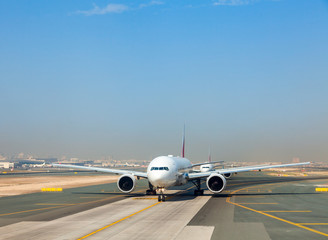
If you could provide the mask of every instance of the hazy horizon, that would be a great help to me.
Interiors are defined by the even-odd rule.
[[[11,155],[22,152],[33,155],[58,157],[63,156],[97,159],[106,156],[111,156],[116,159],[130,159],[149,160],[160,155],[180,155],[183,127],[186,123],[186,156],[193,162],[206,161],[210,145],[213,160],[268,162],[291,162],[295,156],[302,161],[328,161],[328,70],[328,4],[326,0],[311,1],[231,0],[201,1],[191,0],[186,4],[174,1],[62,1],[13,1],[0,1],[0,110],[0,153]]]

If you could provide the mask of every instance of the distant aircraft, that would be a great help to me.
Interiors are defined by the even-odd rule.
[[[41,163],[43,164],[33,164],[33,167],[44,167],[45,166],[45,162]]]
[[[204,190],[201,187],[201,179],[206,179],[206,186],[212,193],[216,194],[221,192],[225,189],[227,182],[225,177],[230,177],[233,173],[272,168],[305,165],[311,163],[309,162],[288,164],[272,165],[253,166],[239,167],[200,172],[192,172],[192,168],[196,166],[203,166],[212,163],[206,162],[207,163],[192,164],[185,156],[185,134],[183,134],[183,140],[181,157],[174,157],[171,155],[157,157],[151,161],[147,168],[147,172],[142,172],[130,170],[122,170],[105,168],[78,166],[74,165],[54,164],[52,166],[59,167],[72,168],[90,170],[118,174],[122,175],[118,180],[117,185],[120,191],[124,193],[129,193],[134,190],[136,183],[136,179],[143,178],[148,179],[149,188],[146,192],[147,195],[155,195],[157,190],[159,194],[158,197],[158,201],[165,201],[164,190],[170,187],[183,185],[192,182],[197,188],[194,192],[194,196],[203,195]]]
[[[209,149],[208,162],[209,163],[203,163],[205,164],[201,165],[199,170],[194,170],[194,172],[203,172],[214,171],[216,166],[214,165],[217,163],[222,163],[225,161],[220,161],[212,162],[211,157],[211,153]]]

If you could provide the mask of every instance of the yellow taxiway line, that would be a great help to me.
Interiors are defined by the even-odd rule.
[[[328,223],[297,223],[300,225],[328,225]]]
[[[328,234],[323,232],[318,231],[314,229],[304,226],[305,224],[295,223],[291,221],[281,218],[275,216],[267,213],[263,211],[259,211],[255,209],[244,206],[238,203],[232,202],[231,200],[231,196],[230,196],[226,198],[226,202],[254,212],[261,214],[274,219],[284,222],[297,227],[313,232],[320,235],[328,237]],[[250,187],[242,188],[234,191],[230,194],[233,194],[246,189],[254,187],[259,187],[257,186],[252,186]],[[271,185],[275,185],[280,183],[274,183],[272,184],[266,184],[266,186]]]
[[[284,212],[289,213],[305,212],[313,212],[309,210],[299,210],[301,211],[295,210],[296,211],[291,210],[291,211],[278,210],[276,211],[261,211],[264,212],[279,213],[286,213]]]
[[[10,213],[0,214],[0,216],[4,216],[17,214],[30,212],[37,211],[52,209],[56,208],[65,207],[62,205],[58,206],[50,207],[45,208],[35,209],[28,210],[15,212]]]
[[[84,239],[90,236],[107,228],[114,225],[127,219],[139,213],[144,211],[161,203],[162,202],[158,202],[145,208],[127,216],[117,221],[103,227],[80,238],[78,240]]]
[[[257,204],[255,205],[260,204],[262,205],[263,204],[279,204],[277,203],[237,203],[240,204]]]
[[[57,206],[43,208],[33,209],[28,210],[20,211],[9,213],[0,214],[0,216],[5,216],[18,214],[30,212],[46,210],[57,208],[64,207],[68,205],[61,205],[57,204]],[[91,201],[79,203],[74,203],[70,205],[70,206],[86,204],[94,203],[103,201],[111,199],[113,199],[121,197],[121,195],[117,195],[119,196],[114,196]],[[144,189],[142,190],[137,191],[134,193],[142,192],[146,189]]]
[[[158,202],[156,203],[151,205],[143,209],[131,214],[130,215],[118,220],[117,221],[107,225],[88,234],[76,240],[81,240],[86,238],[107,228],[125,220],[135,215],[144,211],[161,203],[162,202]],[[195,187],[196,186],[192,186],[188,188],[177,193],[172,196],[166,198],[167,200],[175,196],[179,195],[184,192],[189,190]],[[146,200],[151,199],[158,199],[156,198],[149,198],[145,197],[144,199]],[[141,199],[139,198],[133,198],[136,199]]]

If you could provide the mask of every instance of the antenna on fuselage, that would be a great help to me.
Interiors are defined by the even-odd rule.
[[[181,155],[183,159],[185,156],[185,123],[184,125],[183,132],[182,147],[182,152]]]

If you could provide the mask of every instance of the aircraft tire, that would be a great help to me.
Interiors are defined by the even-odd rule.
[[[165,202],[165,196],[163,195],[159,195],[158,198],[158,202]]]
[[[194,196],[202,196],[204,194],[204,190],[194,190]]]

